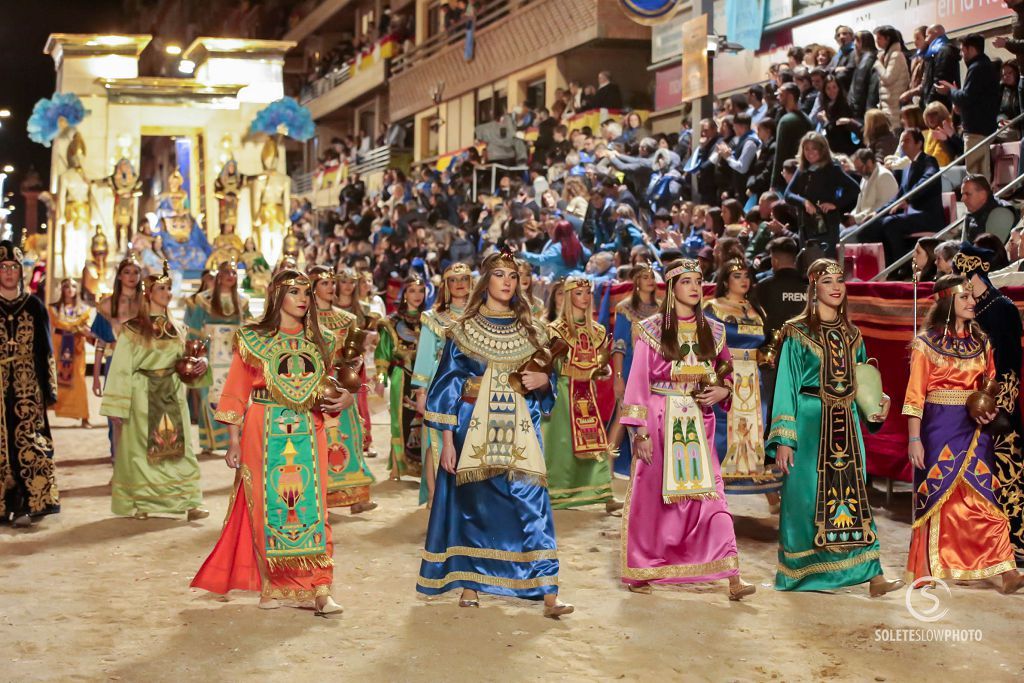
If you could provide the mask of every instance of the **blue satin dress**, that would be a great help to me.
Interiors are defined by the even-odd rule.
[[[557,594],[559,563],[556,556],[556,538],[547,488],[502,476],[456,486],[455,475],[439,468],[428,526],[425,547],[417,584],[417,592],[434,596],[460,587],[485,593],[537,600],[547,594]],[[443,348],[438,369],[428,390],[426,424],[433,429],[453,431],[456,451],[460,455],[475,404],[462,399],[462,390],[467,378],[483,376],[487,365],[474,354],[472,358],[450,338]],[[537,439],[541,439],[540,421],[543,412],[549,412],[554,404],[553,378],[550,387],[538,396],[533,391],[526,398]],[[507,319],[484,317],[491,326],[507,327],[511,333],[519,334]],[[457,416],[457,425],[447,424],[429,418],[440,416]]]

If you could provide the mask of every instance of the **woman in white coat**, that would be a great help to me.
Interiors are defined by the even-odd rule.
[[[901,33],[893,27],[888,25],[877,28],[874,32],[879,57],[874,65],[879,74],[879,108],[885,112],[892,128],[898,128],[900,124],[900,96],[909,89],[910,79],[909,65],[906,57]]]

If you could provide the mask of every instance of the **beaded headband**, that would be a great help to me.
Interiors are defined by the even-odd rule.
[[[696,259],[682,259],[678,265],[666,272],[664,280],[669,281],[684,274],[691,273],[702,274],[699,263]]]
[[[653,265],[651,262],[642,262],[634,265],[632,272],[631,270],[630,278],[634,280],[638,278],[642,275],[648,273],[652,275],[655,273]]]
[[[359,281],[359,274],[353,269],[349,267],[345,267],[338,270],[336,274],[337,279],[347,281]]]

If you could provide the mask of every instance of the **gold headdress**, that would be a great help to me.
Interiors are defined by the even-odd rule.
[[[237,271],[237,260],[232,257],[219,263],[218,268],[219,271]]]
[[[276,143],[272,137],[268,137],[263,146],[261,152],[261,160],[265,169],[266,169],[275,164],[278,157],[278,151]]]
[[[310,278],[306,275],[302,273],[297,273],[297,275],[279,283],[280,286],[299,286],[310,287],[311,283]]]
[[[635,281],[637,279],[643,274],[648,273],[654,276],[655,272],[654,267],[650,261],[644,261],[634,265],[630,273],[630,279]]]
[[[133,265],[141,269],[141,264],[136,253],[133,249],[131,243],[128,243],[128,249],[125,257],[119,264],[117,270],[119,272],[124,268],[130,265]]]
[[[682,259],[679,264],[666,272],[665,277],[666,282],[670,281],[675,278],[688,273],[703,274],[697,259]]]
[[[962,283],[934,293],[936,300],[939,300],[954,297],[961,293],[970,292],[974,291],[968,283]]]
[[[748,266],[744,259],[734,258],[727,261],[725,268],[726,275],[735,272],[747,270]]]
[[[67,157],[70,164],[72,158],[79,157],[86,155],[86,146],[80,133],[76,131],[67,149]]]
[[[566,294],[576,289],[585,287],[589,288],[593,287],[591,281],[587,278],[582,276],[574,275],[566,278],[562,286],[563,293]]]
[[[357,281],[360,279],[358,274],[352,267],[342,267],[337,270],[336,274],[337,280],[348,281]]]
[[[315,273],[310,274],[308,276],[312,282],[315,282],[323,280],[331,280],[335,279],[336,275],[327,269],[323,270],[319,270]]]
[[[507,245],[498,252],[499,256],[495,263],[495,267],[499,267],[501,265],[518,270],[519,264],[522,262],[517,259],[511,249]]]
[[[464,263],[456,262],[444,270],[443,279],[445,279],[462,276],[472,276],[472,271],[470,267]]]
[[[821,277],[827,275],[838,275],[840,276],[845,274],[842,266],[838,262],[828,259],[825,268],[819,273],[812,277],[815,281]]]

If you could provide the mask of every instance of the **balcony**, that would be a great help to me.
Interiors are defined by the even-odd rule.
[[[474,35],[475,52],[472,61],[466,61],[464,54],[466,30],[464,24],[456,30],[432,36],[393,61],[390,83],[390,115],[392,120],[398,120],[428,108],[438,101],[450,99],[544,60],[596,41],[606,44],[612,41],[650,41],[650,29],[633,22],[620,10],[618,0],[491,0],[477,12]]]
[[[385,145],[372,149],[361,157],[357,163],[353,164],[344,163],[318,169],[317,171],[292,175],[292,194],[297,197],[309,199],[316,209],[335,209],[338,205],[338,196],[341,185],[353,174],[358,174],[371,192],[381,190],[384,172],[390,168],[398,168],[407,172],[411,162],[411,155],[409,151]]]
[[[309,108],[313,116],[314,120],[318,120],[383,85],[387,79],[389,61],[396,48],[394,41],[386,40],[375,44],[372,51],[347,62],[314,82],[304,89],[300,97],[300,102]]]

